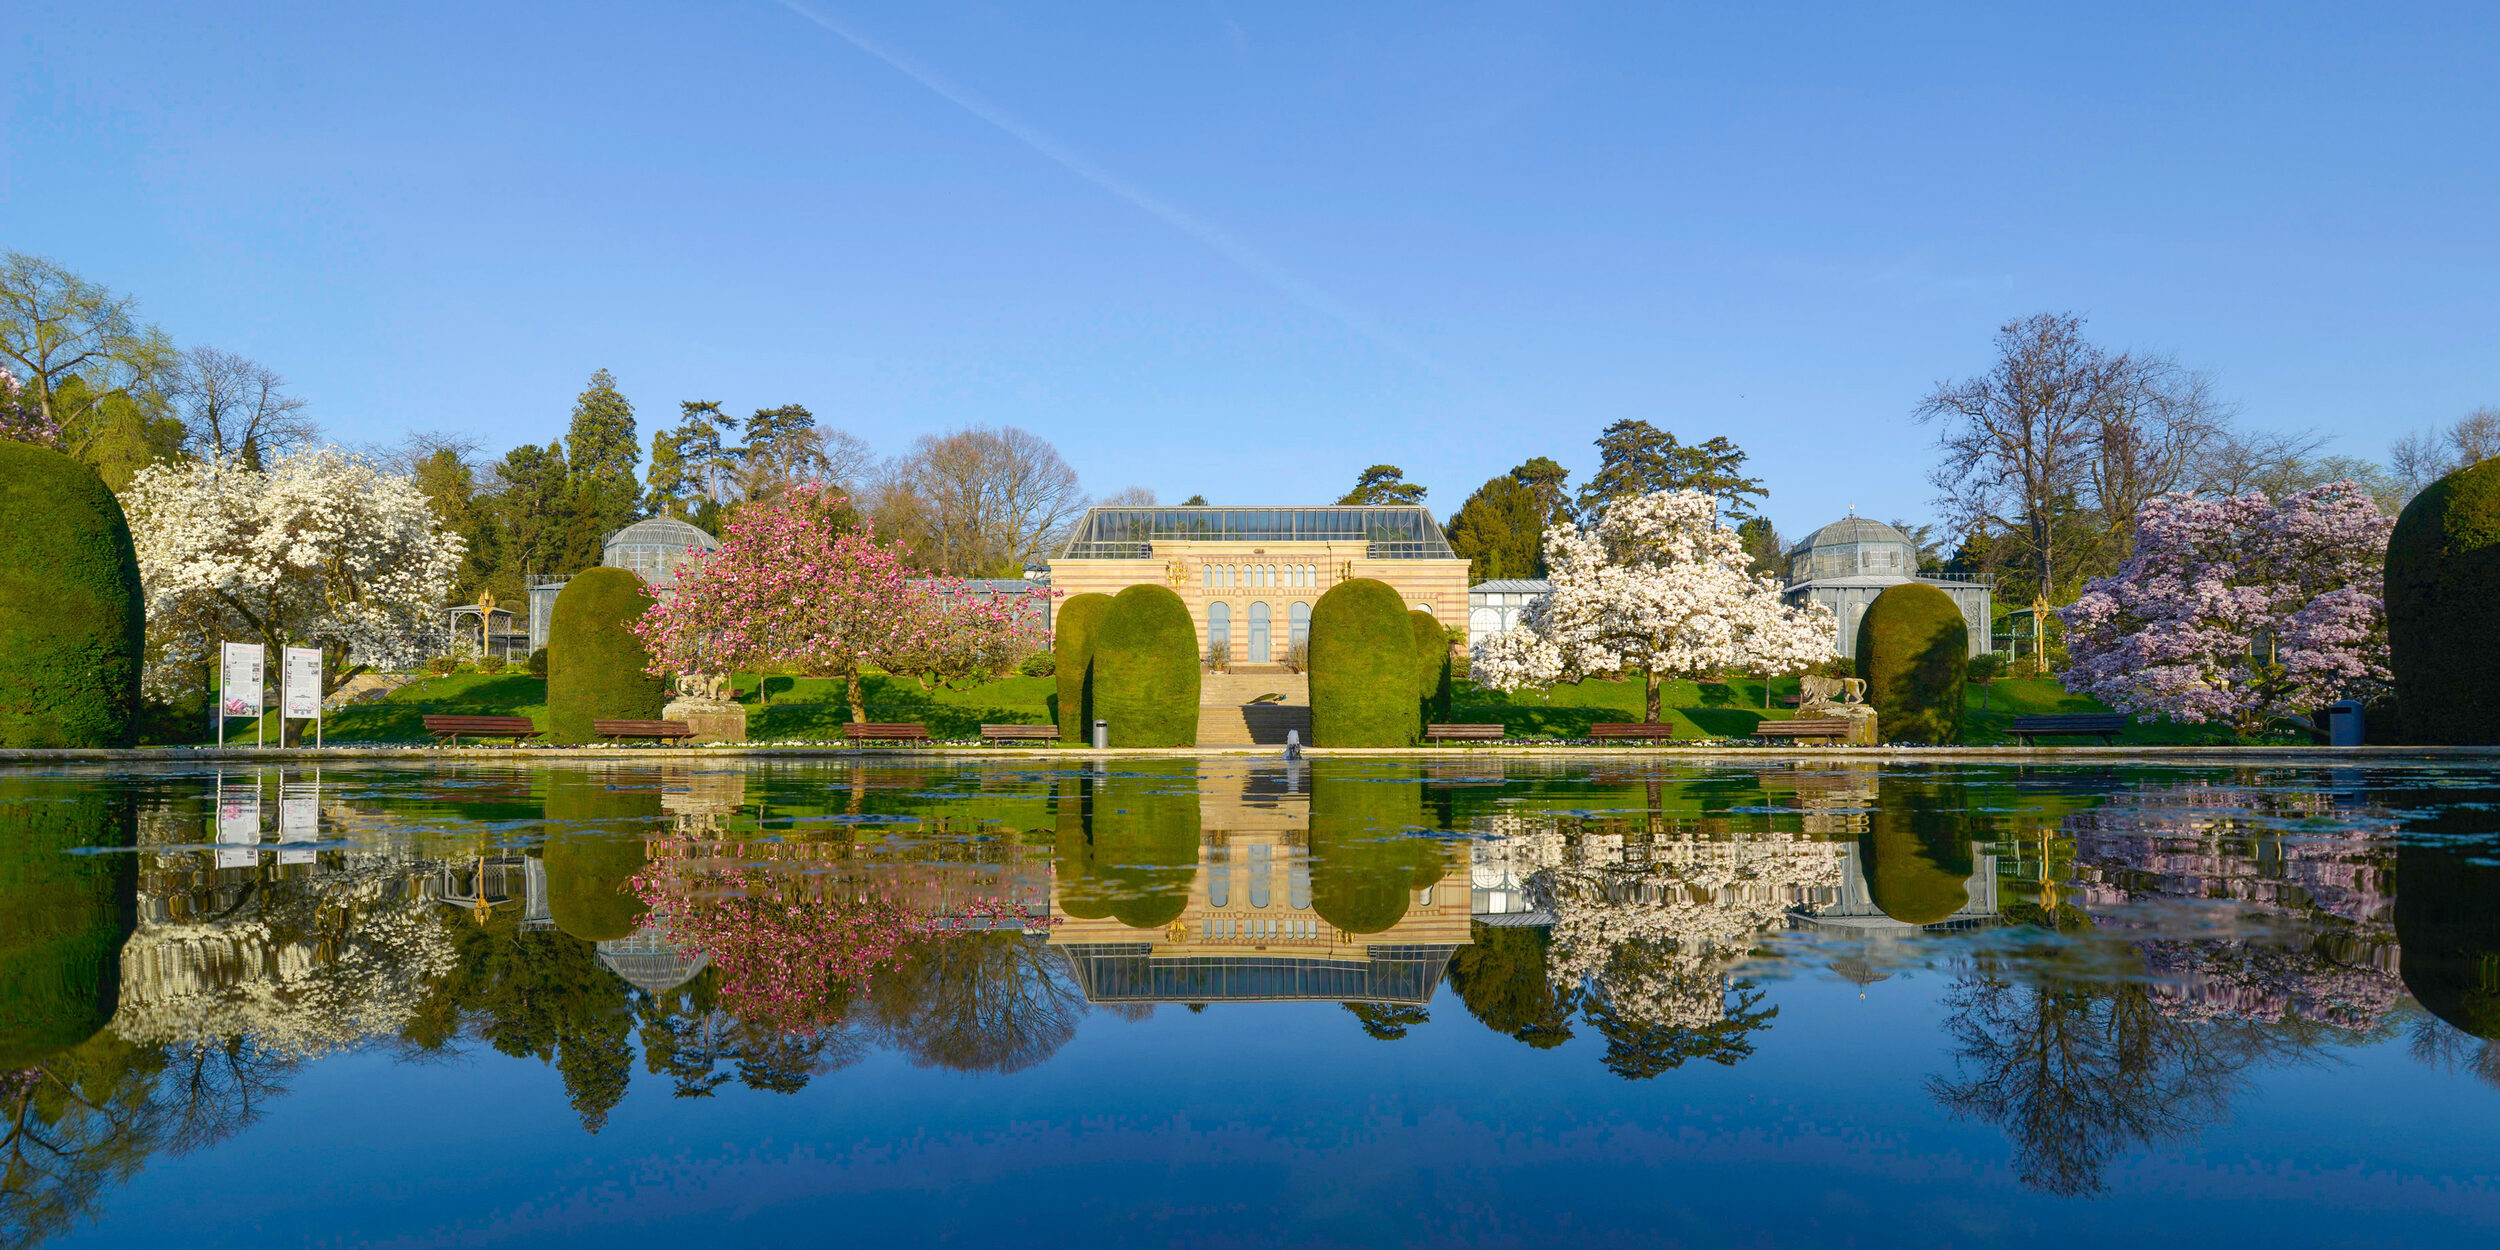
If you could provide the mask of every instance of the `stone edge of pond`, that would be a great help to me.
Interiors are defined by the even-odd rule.
[[[1617,747],[1557,746],[1463,746],[1400,748],[1305,748],[1307,758],[1357,758],[1444,761],[1500,759],[1622,761],[1640,759],[1789,761],[1852,760],[1957,762],[2050,761],[2065,763],[2234,761],[2296,763],[2500,758],[2500,746],[2412,747],[2217,746],[1751,747],[1650,745]],[[504,747],[345,746],[310,748],[242,747],[179,747],[116,749],[0,749],[0,764],[345,761],[507,760],[541,762],[642,760],[671,761],[737,758],[924,760],[928,761],[1145,758],[1280,759],[1282,751],[1273,746],[1110,750],[999,747],[883,748],[767,746],[510,748]]]

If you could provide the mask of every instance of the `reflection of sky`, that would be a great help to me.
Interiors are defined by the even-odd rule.
[[[2055,1236],[2290,1245],[2467,1239],[2500,1225],[2490,1133],[2500,1094],[2412,1063],[2399,1042],[2336,1054],[2343,1062],[2258,1071],[2231,1118],[2185,1149],[2136,1152],[2111,1167],[2109,1199],[2052,1199],[2016,1185],[1998,1129],[1944,1119],[1922,1089],[1924,1077],[1951,1067],[1935,1023],[1945,976],[1914,971],[1870,988],[1806,977],[1772,985],[1781,1014],[1737,1068],[1694,1064],[1644,1083],[1608,1076],[1593,1031],[1552,1052],[1533,1052],[1476,1024],[1447,990],[1403,1042],[1373,1042],[1333,1004],[1163,1009],[1139,1024],[1095,1013],[1052,1061],[1007,1079],[922,1070],[883,1052],[786,1097],[725,1087],[715,1100],[670,1100],[642,1073],[601,1134],[585,1137],[544,1065],[479,1051],[466,1063],[400,1065],[374,1053],[335,1058],[305,1069],[263,1123],[223,1150],[156,1159],[106,1203],[107,1225],[60,1245],[468,1244],[741,1245],[773,1241],[1015,1237],[1026,1244],[1573,1244],[1651,1239],[1696,1244],[1954,1245]]]

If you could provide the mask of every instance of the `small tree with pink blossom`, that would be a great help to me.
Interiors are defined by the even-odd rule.
[[[1026,654],[1044,644],[1042,603],[1051,592],[1040,589],[1009,593],[981,591],[955,579],[929,579],[915,583],[915,606],[920,618],[904,635],[905,641],[883,657],[883,667],[898,675],[912,676],[925,686],[976,684],[1007,671]]]
[[[867,721],[862,675],[869,670],[934,655],[954,664],[958,654],[986,655],[1008,648],[1029,617],[1009,606],[1021,598],[977,596],[953,579],[914,581],[902,544],[878,541],[871,525],[837,534],[825,519],[833,510],[819,506],[814,488],[801,488],[766,506],[741,511],[718,550],[679,566],[677,585],[635,625],[653,657],[651,672],[707,672],[778,669],[843,679],[854,724]]]
[[[2139,511],[2135,550],[2114,576],[2090,581],[2076,603],[2060,611],[2072,662],[2061,679],[2065,688],[2144,718],[2159,714],[2184,723],[2224,722],[2247,734],[2341,698],[2366,698],[2383,690],[2391,678],[2381,594],[2384,553],[2392,522],[2358,483],[2340,481],[2270,501],[2261,493],[2224,497],[2172,494],[2155,497]]]

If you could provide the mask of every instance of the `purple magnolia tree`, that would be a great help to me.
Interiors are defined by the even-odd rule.
[[[2261,493],[2224,497],[2172,494],[2155,497],[2140,510],[2135,550],[2114,576],[2090,581],[2077,602],[2061,611],[2072,662],[2062,678],[2064,687],[2145,719],[2158,714],[2186,723],[2227,722],[2243,733],[2260,732],[2277,717],[2308,712],[2337,699],[2375,695],[2390,680],[2381,573],[2391,521],[2359,484],[2341,480],[2271,502]]]

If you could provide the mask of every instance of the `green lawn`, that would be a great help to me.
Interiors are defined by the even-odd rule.
[[[428,678],[401,688],[382,700],[354,705],[332,714],[324,738],[331,743],[425,742],[421,718],[427,714],[520,715],[546,726],[545,681],[524,674],[467,674]],[[1050,724],[1054,679],[1014,676],[959,690],[922,688],[916,681],[873,674],[864,679],[871,720],[922,722],[940,739],[972,739],[984,723]],[[1460,680],[1454,692],[1452,722],[1503,724],[1514,738],[1583,738],[1596,722],[1642,719],[1642,686],[1637,682],[1592,681],[1542,692],[1502,693]],[[1794,717],[1778,700],[1797,691],[1795,678],[1772,679],[1770,710],[1763,709],[1763,682],[1739,676],[1723,684],[1669,683],[1662,689],[1663,717],[1681,739],[1742,738],[1762,720]],[[737,698],[749,708],[749,741],[840,741],[849,714],[841,683],[832,679],[773,677],[768,705],[758,705],[755,675],[737,678]],[[2011,743],[2005,727],[2017,715],[2106,711],[2098,702],[2065,693],[2053,679],[2002,679],[1986,692],[1970,685],[1965,742],[1974,746]],[[2118,740],[2128,744],[2231,744],[2245,742],[2222,727],[2155,724],[2130,723]],[[227,727],[228,742],[250,739],[250,724],[236,720]]]

